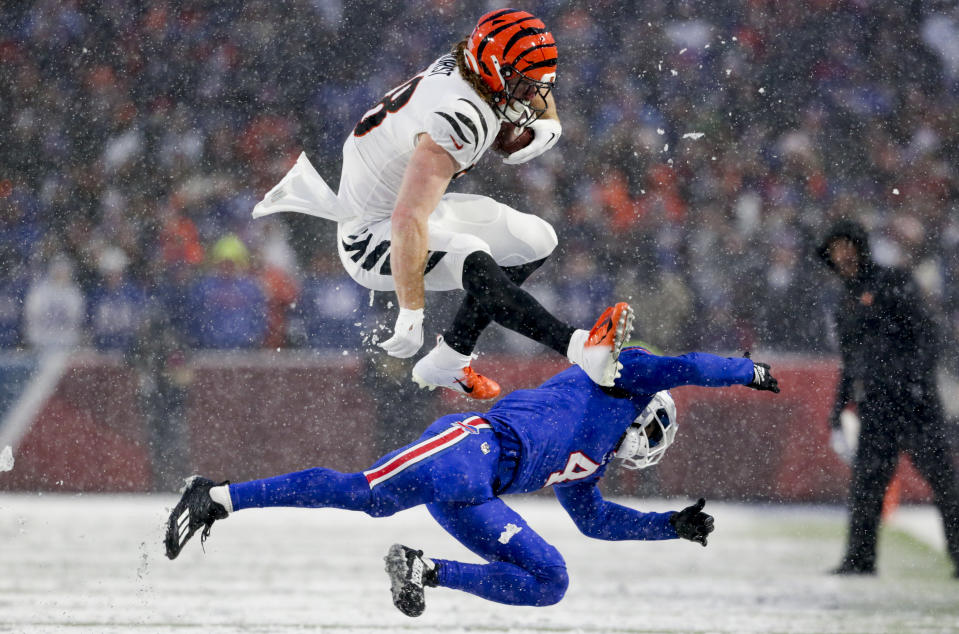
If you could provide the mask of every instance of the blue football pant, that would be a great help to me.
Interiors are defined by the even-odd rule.
[[[318,467],[266,479],[230,485],[231,500],[235,509],[287,506],[316,508],[329,507],[360,511],[380,518],[424,503],[439,525],[474,553],[486,560],[488,564],[471,564],[433,558],[439,566],[439,586],[465,591],[496,602],[514,605],[552,605],[564,596],[568,583],[565,563],[559,552],[528,526],[525,520],[496,496],[500,447],[496,435],[484,420],[453,414],[436,420],[417,441],[388,454],[363,473],[343,473]]]

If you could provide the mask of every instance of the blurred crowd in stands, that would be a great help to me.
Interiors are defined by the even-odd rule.
[[[585,327],[602,306],[627,297],[636,309],[638,337],[665,351],[758,349],[818,353],[833,350],[826,317],[838,295],[833,281],[813,258],[811,247],[831,221],[853,217],[866,223],[879,262],[910,268],[952,339],[959,331],[959,17],[953,2],[839,0],[593,0],[515,3],[544,19],[559,44],[560,62],[556,95],[565,135],[555,149],[522,167],[505,166],[494,155],[454,184],[454,190],[486,194],[551,221],[561,239],[556,255],[527,284],[558,315]],[[84,346],[127,352],[170,338],[168,349],[369,348],[378,322],[393,324],[390,293],[371,294],[346,277],[335,254],[334,224],[285,214],[252,221],[250,209],[304,149],[333,188],[338,182],[340,146],[360,116],[388,90],[420,70],[466,35],[490,3],[320,0],[100,0],[38,0],[0,5],[0,348]],[[521,343],[494,326],[480,340],[481,352],[511,349]],[[443,323],[458,298],[429,296],[427,325]]]

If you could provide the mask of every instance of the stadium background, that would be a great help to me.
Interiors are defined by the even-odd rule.
[[[469,32],[481,6],[454,2],[56,2],[48,0],[0,7],[0,359],[0,446],[13,445],[17,466],[0,477],[0,489],[91,491],[173,490],[179,477],[196,469],[237,480],[319,464],[345,469],[361,468],[380,452],[407,441],[439,413],[469,408],[463,401],[415,391],[407,379],[410,364],[372,351],[379,324],[392,325],[389,294],[371,295],[347,279],[333,253],[333,224],[301,216],[250,220],[251,207],[304,149],[331,185],[338,181],[339,147],[358,117],[390,88],[414,74]],[[684,429],[671,459],[649,474],[612,474],[608,486],[618,493],[685,494],[694,491],[729,499],[838,501],[845,488],[846,470],[826,448],[826,421],[836,375],[830,312],[838,293],[809,248],[837,217],[860,218],[869,228],[877,259],[912,270],[943,325],[944,387],[959,373],[956,340],[959,329],[959,162],[959,17],[951,3],[818,0],[795,1],[517,2],[544,19],[561,46],[557,93],[565,135],[555,150],[517,169],[490,157],[455,185],[455,190],[484,193],[549,219],[560,235],[560,248],[529,286],[558,316],[585,326],[612,300],[628,297],[637,311],[637,335],[669,354],[699,349],[737,355],[748,349],[774,363],[786,388],[777,399],[732,391],[678,390]],[[508,390],[530,386],[565,363],[494,326],[481,339],[478,367],[496,372]],[[459,298],[432,294],[427,324],[432,333],[446,322]],[[923,499],[927,492],[906,472],[905,499]]]

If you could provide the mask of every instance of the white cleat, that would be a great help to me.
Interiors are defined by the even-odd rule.
[[[618,360],[619,354],[632,333],[634,315],[630,306],[623,301],[614,306],[607,308],[590,331],[580,330],[576,331],[571,339],[568,354],[570,361],[578,365],[598,385],[612,387],[621,374],[622,365]]]
[[[484,400],[496,398],[500,393],[500,386],[493,380],[474,371],[470,365],[472,358],[468,355],[463,355],[450,348],[443,340],[442,336],[438,336],[436,347],[416,363],[412,370],[412,380],[422,388],[432,390],[438,387],[446,388],[471,399]]]

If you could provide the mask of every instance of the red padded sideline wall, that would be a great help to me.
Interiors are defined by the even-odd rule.
[[[371,441],[374,414],[371,396],[362,386],[360,361],[354,356],[316,356],[286,358],[270,353],[259,360],[243,355],[207,358],[196,365],[189,406],[191,461],[197,471],[236,481],[264,477],[317,466],[343,471],[350,471],[368,467],[374,458]]]
[[[195,357],[187,407],[188,474],[198,472],[240,481],[320,465],[346,470],[368,466],[374,457],[368,440],[373,417],[369,395],[360,387],[360,363],[357,357],[256,354],[206,354]],[[146,491],[154,488],[150,449],[144,419],[137,405],[138,376],[118,358],[84,353],[70,360],[68,369],[15,450],[14,470],[0,474],[0,490],[119,492]]]
[[[0,490],[79,491],[131,492],[149,490],[152,478],[143,424],[136,406],[136,376],[117,360],[102,356],[81,354],[74,356],[51,397],[45,403],[15,451],[14,470],[0,474]]]

